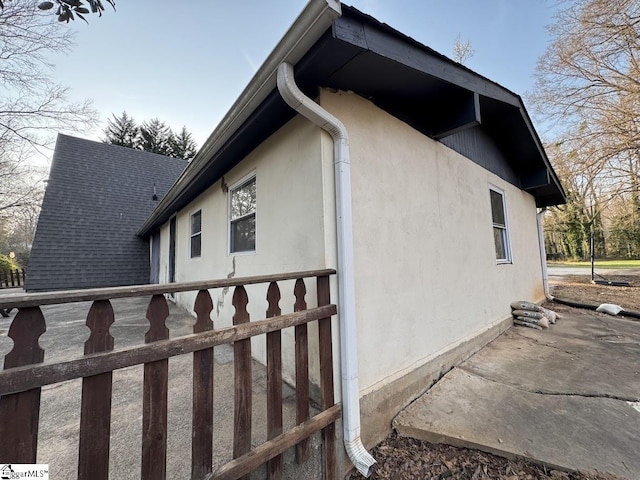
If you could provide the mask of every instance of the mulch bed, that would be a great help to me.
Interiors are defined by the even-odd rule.
[[[573,473],[550,469],[522,460],[511,460],[475,450],[425,442],[401,436],[394,432],[371,451],[377,462],[370,479],[393,480],[426,479],[442,480],[446,479],[457,480],[535,480],[539,479],[568,480],[621,480],[620,478],[609,474]],[[350,480],[363,479],[356,471],[346,478]]]

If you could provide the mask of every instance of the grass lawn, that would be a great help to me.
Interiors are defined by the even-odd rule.
[[[629,268],[640,268],[640,259],[638,260],[596,260],[595,264],[596,268],[620,269]],[[558,267],[590,267],[591,265],[590,261],[561,262],[559,261],[549,261],[547,266]]]

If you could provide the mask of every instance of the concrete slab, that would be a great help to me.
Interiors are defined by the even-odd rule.
[[[429,441],[471,447],[510,457],[523,457],[561,469],[610,472],[631,479],[640,478],[640,413],[633,403],[640,401],[640,323],[592,314],[568,314],[549,330],[541,331],[514,327],[449,373],[430,390],[396,417],[393,425],[401,434]]]

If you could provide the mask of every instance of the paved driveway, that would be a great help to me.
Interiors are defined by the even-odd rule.
[[[559,307],[565,317],[549,330],[540,331],[519,327],[513,327],[475,355],[447,374],[429,391],[406,409],[395,419],[394,424],[401,434],[435,442],[471,447],[511,457],[519,456],[564,469],[606,471],[634,480],[640,477],[640,322]]]

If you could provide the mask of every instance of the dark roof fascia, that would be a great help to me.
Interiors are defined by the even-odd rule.
[[[538,207],[542,208],[555,205],[563,204],[567,202],[567,196],[556,173],[553,168],[535,128],[521,98],[519,97],[521,105],[520,110],[523,120],[530,132],[534,140],[540,156],[549,174],[552,185],[556,187],[559,192],[561,198],[558,198],[557,194],[549,198],[546,197],[536,198],[536,202]]]
[[[538,208],[557,204],[566,203],[566,195],[556,174],[547,156],[542,143],[534,127],[521,97],[503,86],[475,72],[367,14],[352,7],[343,6],[343,15],[333,23],[334,38],[359,47],[364,51],[369,51],[390,59],[433,77],[471,92],[475,103],[475,94],[503,103],[505,111],[517,112],[515,117],[526,129],[534,147],[528,154],[536,156],[536,163],[540,162],[548,172],[550,184],[544,187],[527,190],[535,196]],[[483,123],[480,119],[481,115],[478,110],[477,117],[478,123]],[[473,126],[476,122],[468,122],[468,126]]]
[[[454,85],[517,107],[521,107],[521,101],[518,95],[499,84],[481,75],[386,24],[365,13],[353,7],[343,5],[343,14],[334,24],[333,30],[335,38],[339,39],[393,60]]]

